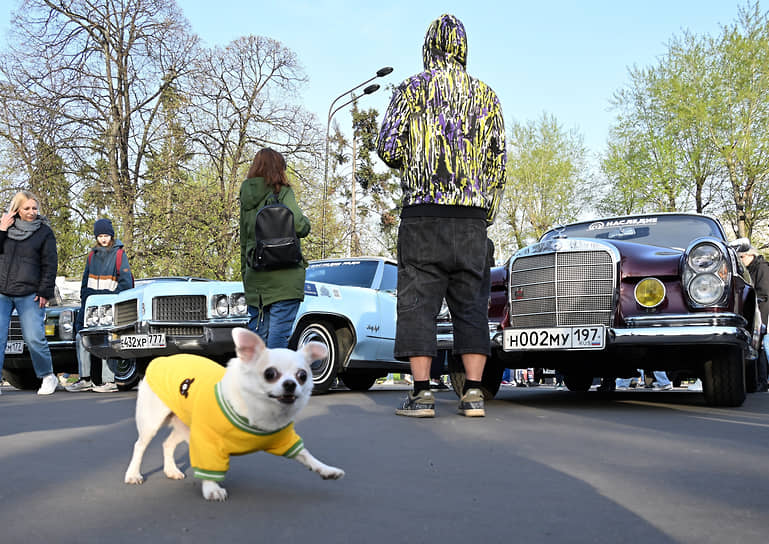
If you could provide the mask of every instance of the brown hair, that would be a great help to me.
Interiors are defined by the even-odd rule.
[[[285,173],[286,167],[286,162],[282,154],[270,148],[264,148],[257,152],[247,173],[247,178],[262,177],[265,181],[266,185],[272,187],[275,193],[279,192],[282,186],[290,186]]]

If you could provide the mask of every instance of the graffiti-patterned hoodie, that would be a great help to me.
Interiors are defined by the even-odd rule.
[[[383,121],[377,144],[378,154],[387,165],[401,170],[402,202],[402,216],[425,215],[459,216],[476,215],[485,216],[488,223],[493,222],[503,190],[506,159],[504,123],[500,103],[494,91],[483,82],[468,75],[466,71],[467,39],[463,24],[453,15],[443,15],[428,27],[423,48],[423,58],[425,71],[407,79],[396,88]]]

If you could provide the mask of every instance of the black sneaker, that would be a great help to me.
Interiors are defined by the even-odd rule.
[[[459,413],[468,417],[481,417],[485,416],[484,401],[483,395],[479,388],[471,388],[461,397],[458,408]]]
[[[434,406],[434,396],[431,390],[423,390],[418,394],[413,396],[413,392],[409,392],[400,407],[395,411],[396,415],[411,417],[434,417],[435,413]]]

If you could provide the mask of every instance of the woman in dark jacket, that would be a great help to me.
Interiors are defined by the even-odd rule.
[[[45,305],[54,294],[58,260],[55,236],[46,219],[38,214],[39,199],[30,192],[20,191],[13,197],[9,211],[0,217],[0,362],[4,362],[4,357],[12,311],[16,309],[18,313],[23,339],[29,350],[35,372],[42,382],[38,395],[52,394],[58,386],[58,379],[53,373],[51,354],[45,335]]]
[[[286,164],[282,155],[273,149],[265,148],[256,153],[246,179],[240,188],[240,220],[241,272],[250,317],[249,328],[261,336],[268,348],[287,347],[293,323],[300,304],[304,297],[304,289],[306,261],[283,268],[271,270],[256,270],[247,264],[249,254],[256,245],[255,232],[256,214],[274,194],[279,202],[288,207],[293,214],[295,231],[299,238],[307,236],[310,230],[310,223],[299,207],[285,174]]]

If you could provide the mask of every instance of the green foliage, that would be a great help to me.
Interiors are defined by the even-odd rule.
[[[511,231],[515,245],[519,247],[537,238],[554,224],[574,221],[583,205],[588,205],[590,198],[586,162],[586,153],[581,135],[574,130],[568,131],[562,128],[553,115],[543,114],[536,122],[514,123],[510,129],[511,135],[508,148],[507,176],[504,195],[497,221]],[[500,252],[514,250],[507,239],[498,245]]]
[[[654,67],[630,69],[630,84],[615,94],[614,105],[618,114],[602,164],[602,169],[608,181],[608,189],[598,208],[607,213],[628,213],[654,210],[707,212],[724,217],[732,223],[735,235],[751,237],[755,228],[769,220],[769,51],[769,17],[759,9],[759,2],[752,2],[740,9],[736,23],[723,27],[719,36],[696,36],[686,32],[670,41],[666,52]]]

